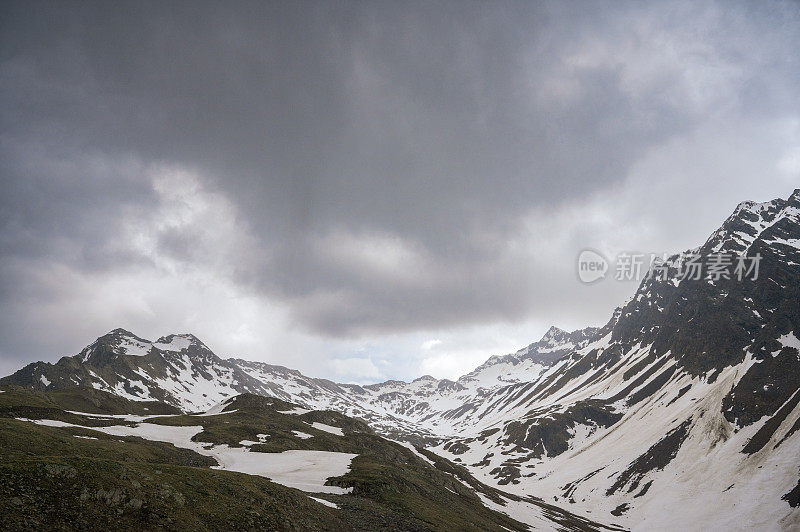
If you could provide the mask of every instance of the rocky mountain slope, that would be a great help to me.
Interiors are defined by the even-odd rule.
[[[479,476],[520,493],[549,493],[555,501],[592,515],[616,515],[624,525],[640,528],[792,529],[800,526],[798,499],[800,472],[800,352],[800,190],[786,200],[742,204],[701,247],[667,258],[641,284],[635,295],[586,343],[562,358],[537,379],[500,388],[485,398],[485,409],[476,413],[483,421],[433,449],[467,466]],[[714,264],[721,252],[731,259],[730,276],[686,275],[688,263]],[[734,275],[737,256],[761,257],[757,278]]]
[[[287,368],[235,359],[221,360],[192,335],[173,335],[151,342],[119,329],[103,336],[74,357],[66,357],[55,364],[35,363],[0,381],[0,386],[14,384],[38,390],[57,390],[81,384],[138,401],[162,401],[186,412],[200,411],[243,392],[271,396],[314,409],[329,408],[363,420],[384,436],[427,444],[429,449],[462,465],[482,481],[524,497],[538,496],[594,520],[635,528],[729,528],[790,529],[800,527],[800,259],[800,188],[787,199],[742,203],[704,244],[656,264],[631,299],[617,309],[605,327],[568,333],[553,327],[541,340],[514,354],[495,357],[456,381],[422,377],[410,383],[392,381],[363,387],[310,378]]]

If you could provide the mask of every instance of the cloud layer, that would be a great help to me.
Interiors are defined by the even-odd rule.
[[[615,282],[586,288],[575,281],[574,261],[580,249],[674,251],[698,244],[742,200],[786,196],[800,178],[800,65],[793,51],[800,49],[800,9],[796,3],[567,4],[244,2],[236,5],[156,2],[31,4],[4,3],[0,39],[2,225],[0,350],[6,373],[25,361],[70,353],[95,336],[120,325],[153,336],[188,329],[225,353],[264,359],[339,379],[407,377],[428,369],[452,376],[496,351],[521,347],[554,323],[568,327],[600,323],[635,287]]]

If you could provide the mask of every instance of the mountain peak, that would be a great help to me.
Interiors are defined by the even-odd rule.
[[[564,337],[568,335],[568,332],[555,326],[551,326],[548,330],[543,336],[540,341],[550,343],[561,341]]]
[[[796,218],[800,207],[800,189],[796,189],[787,199],[779,198],[766,202],[744,201],[739,203],[732,213],[698,250],[703,254],[722,252],[727,252],[741,254],[746,252],[754,241],[766,230],[785,217]]]
[[[138,338],[135,334],[123,328],[116,328],[101,336],[101,338],[106,337],[121,337],[119,336]]]
[[[154,347],[157,351],[179,353],[194,346],[206,357],[210,351],[207,346],[194,335],[187,333],[165,335],[154,341],[142,338],[124,328],[117,328],[100,337],[82,351],[78,356],[80,361],[85,363],[91,360],[95,363],[103,363],[111,356],[125,355],[130,356],[144,356],[149,354]],[[101,359],[96,359],[96,353],[102,354]]]
[[[166,346],[174,344],[181,344],[186,346],[195,344],[196,345],[204,346],[203,342],[193,334],[187,333],[180,334],[170,334],[159,338],[153,343]]]

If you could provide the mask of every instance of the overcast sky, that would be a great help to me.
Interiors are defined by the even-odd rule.
[[[341,381],[367,382],[431,374],[452,379],[494,355],[508,353],[538,339],[551,324],[568,329],[603,324],[636,286],[608,279],[587,287],[576,280],[575,259],[587,246],[610,256],[620,251],[676,252],[701,244],[742,201],[787,197],[800,182],[800,4],[796,2],[283,2],[5,2],[0,6],[0,373],[8,374],[28,362],[74,354],[99,335],[120,326],[149,339],[175,332],[193,332],[218,354],[271,362]]]

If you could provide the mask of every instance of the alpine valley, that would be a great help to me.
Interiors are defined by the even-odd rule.
[[[35,362],[0,380],[0,484],[5,495],[0,504],[0,528],[94,528],[103,527],[316,530],[524,530],[528,528],[570,530],[800,530],[800,188],[787,199],[741,203],[704,244],[658,263],[627,302],[617,308],[605,326],[569,332],[553,327],[539,340],[513,354],[497,356],[455,381],[429,377],[361,386],[311,378],[285,367],[218,356],[192,334],[172,334],[151,341],[119,328],[95,340],[79,353],[53,363]],[[757,258],[757,275],[686,276],[686,265],[717,256]]]

